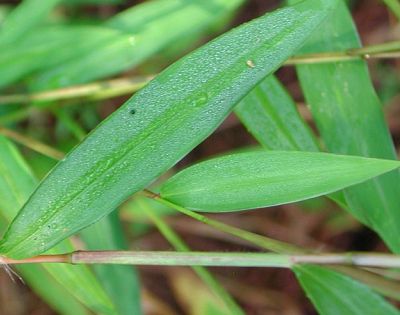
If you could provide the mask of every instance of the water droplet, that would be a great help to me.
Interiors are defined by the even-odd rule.
[[[255,67],[255,65],[253,61],[251,60],[247,60],[246,63],[248,67],[253,68]]]

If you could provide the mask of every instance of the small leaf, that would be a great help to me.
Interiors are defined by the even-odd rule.
[[[400,312],[387,302],[380,296],[374,292],[367,286],[344,275],[328,269],[317,266],[308,265],[306,266],[296,266],[293,268],[296,275],[307,295],[313,303],[318,311],[322,315],[379,315],[398,315]]]
[[[236,103],[267,75],[271,73],[303,43],[309,33],[317,27],[331,10],[337,1],[307,0],[294,6],[275,11],[231,31],[185,57],[168,68],[92,132],[65,160],[58,164],[42,183],[13,221],[0,244],[0,253],[16,259],[40,254],[64,239],[109,213],[129,196],[143,188],[172,166],[218,127]],[[254,68],[247,65],[247,60],[253,60]],[[47,229],[54,225],[60,228]]]
[[[177,204],[193,209],[213,212],[230,211],[265,207],[303,200],[327,194],[358,183],[400,167],[400,161],[372,159],[352,156],[344,156],[322,153],[289,151],[285,152],[275,151],[255,152],[224,156],[197,164],[182,171],[171,178],[161,187],[161,196]]]

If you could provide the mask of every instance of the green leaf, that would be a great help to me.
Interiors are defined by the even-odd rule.
[[[368,287],[344,275],[331,270],[317,266],[307,265],[309,266],[296,266],[293,268],[296,275],[310,300],[312,301],[321,315],[335,315],[339,314],[344,315],[380,315],[378,314],[386,315],[399,314],[399,311]]]
[[[236,107],[235,112],[250,132],[265,148],[275,150],[293,150],[318,151],[319,149],[315,143],[311,133],[297,111],[294,102],[279,82],[274,77],[270,76],[260,84],[242,100],[240,104]],[[304,289],[308,294],[318,310],[323,314],[331,314],[325,310],[328,310],[335,314],[346,314],[336,306],[349,303],[349,295],[342,293],[348,291],[349,285],[342,281],[344,275],[320,268],[314,270],[311,266],[295,267],[303,273],[307,272],[309,280],[300,282]],[[328,195],[344,208],[346,207],[343,193],[342,191]],[[354,285],[370,290],[368,287],[359,283],[354,280],[348,279],[347,281]],[[330,284],[322,289],[319,287],[326,283]],[[332,292],[333,288],[341,294],[335,294]],[[328,277],[322,277],[324,272],[330,275]],[[358,297],[351,296],[350,299],[358,299]],[[355,296],[359,291],[354,291]],[[369,293],[374,296],[376,293]]]
[[[144,60],[184,37],[192,37],[192,41],[197,39],[202,32],[224,16],[238,7],[244,0],[211,0],[207,1],[197,0],[193,1],[181,0],[153,0],[133,7],[118,14],[107,21],[103,26],[121,32],[121,35],[107,41],[95,45],[88,51],[63,63],[59,63],[56,67],[42,73],[34,80],[34,89],[41,89],[83,83],[115,74],[132,67],[144,61]]]
[[[398,0],[383,0],[383,1],[390,9],[397,18],[399,21],[400,19],[400,4]]]
[[[254,87],[264,77],[272,72],[299,47],[310,32],[317,27],[331,10],[336,1],[308,0],[294,6],[275,11],[229,32],[178,61],[164,71],[98,127],[65,160],[58,164],[42,183],[13,221],[0,244],[0,252],[8,257],[21,258],[40,254],[57,243],[104,216],[113,210],[130,195],[142,189],[171,167],[211,133],[231,111],[234,105]],[[249,59],[254,66],[249,66]]]
[[[382,106],[375,92],[370,79],[366,63],[361,61],[354,61],[325,64],[305,65],[298,66],[298,73],[305,96],[322,137],[329,151],[340,154],[359,155],[376,158],[397,159],[391,137],[382,112]],[[344,191],[348,207],[352,214],[362,222],[378,232],[392,250],[400,253],[400,205],[399,201],[400,191],[400,174],[398,170]],[[360,47],[359,39],[350,14],[345,4],[341,2],[335,13],[312,37],[302,52],[336,51]]]
[[[258,141],[265,149],[282,151],[286,150],[318,152],[319,148],[312,132],[300,115],[293,99],[279,81],[272,74],[254,88],[235,108],[235,113],[248,130]],[[336,192],[328,196],[343,208],[347,207],[344,196],[342,192]]]
[[[21,37],[28,31],[33,27],[40,23],[57,4],[63,0],[25,0],[8,14],[3,22],[2,22],[0,30],[0,46],[12,43],[13,42]]]
[[[101,281],[105,289],[112,299],[118,310],[120,315],[142,314],[140,300],[140,287],[137,272],[132,266],[114,265],[95,265],[94,270]],[[81,236],[88,250],[126,250],[127,246],[122,230],[117,210],[95,224],[86,229],[81,232]]]
[[[285,150],[320,151],[311,131],[298,112],[296,105],[291,97],[279,81],[272,75],[270,75],[254,88],[235,108],[235,113],[248,130],[258,141],[264,148],[272,150]]]
[[[102,46],[110,45],[116,42],[130,42],[130,36],[117,30],[98,26],[52,26],[50,27],[39,27],[28,33],[23,38],[12,45],[8,45],[2,49],[2,53],[0,56],[0,87],[4,87],[14,82],[23,77],[36,71],[46,71],[66,62],[72,59],[81,57],[91,53],[93,49]],[[41,84],[38,81],[37,85]]]
[[[16,267],[18,272],[23,278],[26,283],[34,290],[34,292],[44,299],[50,306],[60,314],[67,315],[89,315],[88,311],[63,287],[63,285],[58,283],[49,273],[45,271],[45,268],[38,265],[31,265],[29,266],[20,266]]]
[[[287,151],[257,151],[255,152],[223,156],[191,166],[172,177],[161,188],[161,196],[175,203],[191,209],[215,212],[241,210],[271,206],[303,200],[327,194],[358,183],[400,167],[400,161],[372,159],[352,156],[343,156],[323,153]]]
[[[37,185],[36,181],[27,165],[14,145],[1,135],[0,138],[0,214],[7,223],[11,222],[20,208],[24,203]],[[77,266],[48,264],[43,268],[72,295],[93,311],[108,314],[114,313],[113,306],[97,280],[89,269],[85,266]],[[64,241],[54,248],[48,253],[63,253],[75,250],[69,241]],[[31,275],[29,267],[22,270]],[[36,288],[39,284],[34,283]]]

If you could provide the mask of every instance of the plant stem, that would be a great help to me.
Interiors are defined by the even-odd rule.
[[[192,266],[193,271],[197,274],[200,279],[208,286],[217,297],[221,299],[229,311],[230,314],[245,314],[230,295],[221,285],[207,269],[201,266]],[[141,207],[149,218],[155,225],[161,233],[173,246],[177,251],[184,252],[190,252],[191,250],[179,236],[171,227],[149,208],[143,201],[139,203]]]
[[[1,134],[31,149],[56,160],[62,159],[65,155],[64,153],[53,148],[43,143],[32,138],[28,137],[9,129],[0,126],[0,134]]]
[[[42,263],[60,263],[83,264],[115,264],[138,265],[177,266],[210,266],[233,267],[264,267],[291,268],[295,265],[309,264],[324,265],[348,265],[362,267],[389,268],[400,268],[400,255],[385,254],[377,253],[344,253],[312,255],[290,255],[270,253],[253,253],[233,252],[229,253],[209,252],[182,252],[148,251],[77,251],[68,254],[56,255],[44,255],[20,260],[16,260],[3,257],[0,260],[0,264],[19,264]]]
[[[29,94],[19,94],[0,96],[0,104],[16,104],[38,102],[48,102],[78,98],[83,98],[93,100],[98,100],[131,93],[137,91],[151,80],[153,76],[147,76],[143,77],[135,77],[121,78],[110,80],[75,86],[53,90]]]
[[[302,253],[306,252],[305,250],[290,244],[273,239],[250,232],[237,228],[216,220],[211,219],[173,203],[148,190],[144,190],[143,193],[144,195],[157,201],[180,212],[217,229],[221,231],[235,236],[248,241],[252,243],[256,244],[262,248],[275,252],[280,253]]]
[[[146,196],[155,200],[182,213],[191,217],[196,220],[213,227],[218,230],[247,241],[264,249],[283,254],[303,254],[308,253],[311,251],[283,242],[279,241],[260,235],[233,227],[219,221],[213,220],[168,201],[153,192],[145,189],[142,193]],[[344,266],[328,265],[329,268],[345,274],[370,286],[379,292],[387,296],[400,300],[400,285],[396,282],[390,280],[371,273],[365,270],[359,269],[349,266]]]

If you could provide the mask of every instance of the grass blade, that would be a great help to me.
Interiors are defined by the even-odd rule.
[[[37,183],[29,168],[15,147],[4,137],[0,135],[0,213],[6,222],[10,223],[26,200],[37,185]],[[102,312],[106,314],[111,314],[114,312],[112,304],[96,279],[89,269],[85,266],[78,266],[56,265],[49,264],[44,267],[48,273],[72,295],[73,295],[90,309],[96,312]],[[64,241],[52,250],[51,254],[68,252],[74,249],[69,241]],[[29,278],[32,278],[30,271],[24,269],[23,272],[28,273]]]
[[[88,54],[94,49],[101,45],[109,45],[114,42],[119,41],[129,42],[130,36],[122,33],[120,31],[98,26],[54,26],[50,27],[39,27],[26,34],[23,38],[12,45],[8,45],[4,48],[0,57],[0,87],[4,87],[17,81],[25,76],[38,71],[44,72],[68,61]],[[57,86],[63,84],[62,77],[60,82],[52,82],[47,84]],[[39,80],[36,86],[41,84],[39,79],[35,78],[35,80]]]
[[[138,277],[135,269],[131,266],[109,265],[95,265],[94,270],[101,282],[112,299],[118,310],[120,315],[142,314],[140,298],[140,289]],[[92,250],[123,250],[127,248],[118,215],[118,212],[114,212],[94,225],[82,231],[81,236],[86,245],[87,249]]]
[[[84,53],[39,75],[34,84],[36,90],[52,87],[68,86],[74,84],[86,83],[92,80],[106,77],[120,72],[136,65],[175,42],[186,36],[192,38],[190,43],[199,38],[202,32],[224,16],[238,7],[244,0],[212,0],[208,1],[166,0],[154,0],[133,7],[118,14],[105,23],[103,27],[119,31],[120,35],[107,41],[100,43]]]
[[[372,85],[365,62],[361,61],[350,61],[330,64],[306,65],[298,66],[298,73],[305,96],[326,146],[329,151],[340,154],[359,155],[376,158],[397,159],[391,137],[383,115],[381,105]],[[400,174],[397,170],[355,187],[345,190],[346,200],[352,214],[362,222],[377,231],[391,249],[400,253],[400,205],[399,201],[400,191]],[[343,50],[360,46],[357,33],[353,24],[351,16],[344,2],[341,2],[334,14],[312,37],[302,51],[306,53],[311,52],[332,51],[336,49]]]
[[[25,0],[7,15],[5,19],[2,23],[0,31],[0,46],[6,45],[15,41],[21,37],[28,31],[37,24],[39,24],[58,3],[63,0],[48,0],[44,1],[40,0]]]
[[[372,159],[313,152],[279,151],[258,151],[254,152],[229,155],[203,162],[190,167],[182,171],[171,178],[161,187],[161,196],[175,203],[191,209],[214,212],[218,212],[250,209],[271,206],[303,200],[327,194],[358,183],[400,167],[400,161]]]
[[[397,18],[398,19],[400,20],[400,4],[398,0],[383,0],[383,1],[390,9]]]
[[[319,151],[318,146],[310,129],[303,120],[298,112],[294,101],[279,81],[272,75],[267,77],[248,94],[235,108],[235,113],[248,130],[258,141],[264,148],[271,150],[280,150],[284,151],[288,150],[301,151]]]
[[[306,266],[296,266],[293,268],[296,275],[302,286],[306,291],[308,296],[315,306],[321,315],[334,315],[338,314],[345,315],[372,314],[377,315],[400,314],[392,305],[385,301],[382,297],[375,293],[368,287],[344,275],[328,269],[317,266],[308,265]]]
[[[0,244],[0,251],[3,255],[15,258],[21,258],[40,254],[64,239],[109,213],[130,195],[143,188],[172,166],[213,131],[229,113],[235,104],[266,76],[272,72],[300,46],[311,32],[320,24],[331,10],[336,1],[307,0],[295,6],[275,11],[229,32],[192,53],[169,67],[104,122],[63,161],[57,165],[41,184],[10,226]],[[248,60],[252,60],[255,67],[249,67]]]
[[[17,271],[34,291],[37,294],[43,298],[48,304],[50,306],[60,314],[67,315],[88,315],[89,313],[63,286],[54,280],[54,278],[42,267],[38,265],[32,265],[28,266],[22,266],[16,267]]]

